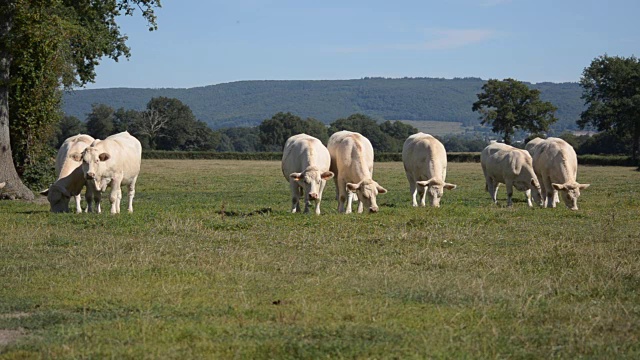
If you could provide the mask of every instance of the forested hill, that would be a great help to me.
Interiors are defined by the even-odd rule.
[[[198,119],[204,121],[214,128],[255,125],[279,112],[290,112],[303,118],[312,117],[327,123],[355,113],[362,113],[380,120],[418,120],[457,121],[467,125],[478,124],[478,114],[471,111],[472,104],[485,81],[478,78],[439,79],[435,78],[406,78],[398,79],[376,78],[366,78],[358,80],[244,81],[186,89],[152,89],[118,88],[87,90],[78,90],[65,94],[63,108],[64,112],[84,120],[93,103],[104,103],[116,109],[120,108],[142,110],[152,97],[164,96],[179,99],[190,107]],[[553,128],[560,129],[573,128],[582,110],[581,89],[577,83],[540,83],[529,86],[541,90],[543,100],[550,101],[559,108],[557,115],[560,120]]]

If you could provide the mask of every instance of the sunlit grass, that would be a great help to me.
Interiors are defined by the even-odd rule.
[[[527,208],[523,193],[514,194],[514,208],[506,208],[504,188],[499,191],[499,206],[492,205],[485,188],[479,163],[449,164],[448,180],[459,187],[445,193],[440,209],[411,207],[408,186],[400,163],[376,163],[373,177],[390,192],[379,197],[380,214],[337,214],[333,182],[325,190],[321,216],[289,214],[289,188],[276,161],[193,161],[144,160],[132,214],[50,214],[46,205],[17,202],[0,202],[0,325],[0,329],[22,329],[26,336],[0,350],[0,357],[229,358],[318,358],[322,357],[395,358],[562,357],[637,358],[640,354],[640,244],[640,174],[629,167],[580,167],[578,181],[592,184],[579,200],[580,210]]]

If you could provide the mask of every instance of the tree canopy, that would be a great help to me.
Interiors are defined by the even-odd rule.
[[[516,130],[524,130],[536,133],[548,131],[549,125],[557,121],[554,115],[557,108],[549,102],[540,101],[540,90],[530,89],[526,84],[510,78],[502,80],[490,79],[482,88],[483,92],[477,94],[478,100],[472,104],[472,111],[479,111],[481,123],[491,125],[494,133],[503,134],[504,143],[510,144],[512,137]]]
[[[630,137],[632,141],[632,159],[637,160],[640,141],[640,63],[639,59],[633,56],[628,58],[604,55],[594,59],[588,67],[584,69],[580,84],[583,88],[583,98],[587,106],[577,123],[582,128],[588,125],[593,125],[600,131],[611,131],[622,137]]]
[[[281,151],[288,138],[294,135],[304,133],[317,138],[325,144],[328,139],[327,130],[323,123],[310,117],[303,121],[300,117],[289,112],[285,113],[279,112],[270,119],[264,120],[259,127],[259,138],[264,150],[271,151]]]
[[[160,0],[108,0],[100,1],[52,0],[48,1],[6,0],[0,3],[0,146],[5,149],[0,155],[0,180],[6,180],[13,189],[13,197],[32,198],[33,194],[22,185],[13,163],[13,157],[20,168],[35,163],[42,144],[60,118],[61,89],[85,84],[95,79],[95,68],[104,56],[116,60],[130,55],[130,50],[126,44],[127,36],[121,33],[115,18],[121,15],[132,15],[136,9],[140,9],[144,18],[148,21],[150,30],[157,28],[154,8],[160,6]]]

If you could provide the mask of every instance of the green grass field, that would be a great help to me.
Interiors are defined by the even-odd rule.
[[[640,172],[628,167],[580,167],[578,181],[591,184],[579,201],[580,210],[527,208],[523,193],[516,192],[514,208],[506,208],[504,186],[499,191],[500,206],[492,205],[484,187],[482,172],[478,163],[449,163],[448,180],[459,187],[445,194],[440,208],[411,208],[407,182],[400,162],[376,163],[373,177],[390,192],[379,197],[380,213],[338,215],[333,182],[325,190],[321,216],[289,214],[289,187],[281,173],[279,162],[206,160],[144,160],[132,214],[109,215],[106,195],[102,214],[49,214],[47,204],[2,201],[0,212],[0,358],[131,358],[236,358],[241,359],[316,358],[640,358]]]

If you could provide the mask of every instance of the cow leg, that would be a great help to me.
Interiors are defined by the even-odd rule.
[[[352,213],[352,204],[354,193],[350,191],[347,192],[346,208],[345,213],[347,214]]]
[[[528,206],[531,207],[533,206],[531,198],[531,189],[527,189],[525,192],[525,195],[527,199]]]
[[[413,178],[413,177],[408,174],[410,173],[406,173],[406,176],[409,183],[410,189],[410,193],[412,197],[412,204],[413,208],[418,206],[417,199],[417,187],[416,182]]]
[[[307,193],[304,194],[305,205],[304,214],[309,213],[310,203],[309,194]]]
[[[102,192],[94,189],[94,197],[95,213],[96,211],[99,215],[101,212],[101,202]]]
[[[300,210],[299,209],[299,188],[296,181],[294,180],[290,180],[291,198],[291,213],[295,213]]]
[[[101,209],[100,205],[102,192],[101,194],[100,189],[96,189],[93,181],[86,181],[86,191],[85,196],[87,203],[87,212],[94,212],[101,213]]]
[[[74,200],[76,207],[76,213],[82,213],[81,202],[81,196],[79,193],[78,195],[72,196]]]
[[[322,180],[320,184],[319,192],[318,193],[318,197],[315,204],[315,213],[316,215],[320,215],[321,211],[320,210],[320,205],[322,198],[323,192],[326,185],[326,181]]]
[[[87,203],[87,207],[85,212],[92,212],[93,206],[92,202],[93,202],[94,195],[92,190],[90,186],[87,183],[85,195],[85,199]]]
[[[513,205],[512,199],[513,193],[513,185],[512,181],[507,180],[505,183],[505,185],[507,192],[507,205],[508,207],[512,207]]]
[[[426,197],[428,188],[426,187],[425,187],[420,195],[421,197],[421,199],[420,206],[425,207],[426,207]]]
[[[345,208],[345,203],[347,199],[346,182],[340,181],[336,179],[336,198],[338,201],[338,212],[341,213],[345,213],[346,209]]]
[[[557,191],[553,190],[547,190],[546,197],[547,195],[546,202],[546,207],[549,208],[554,208],[556,207],[556,203],[555,199],[557,198]]]
[[[112,187],[110,195],[111,209],[111,214],[116,214],[120,212],[120,201],[122,196],[121,185],[121,180],[119,180],[113,179],[111,185]]]
[[[137,180],[137,176],[136,176],[129,185],[128,188],[128,212],[131,213],[133,212],[133,200],[135,196],[135,185]]]
[[[491,177],[487,176],[486,179],[486,187],[489,194],[494,204],[497,204],[497,195],[499,184],[492,179]]]

